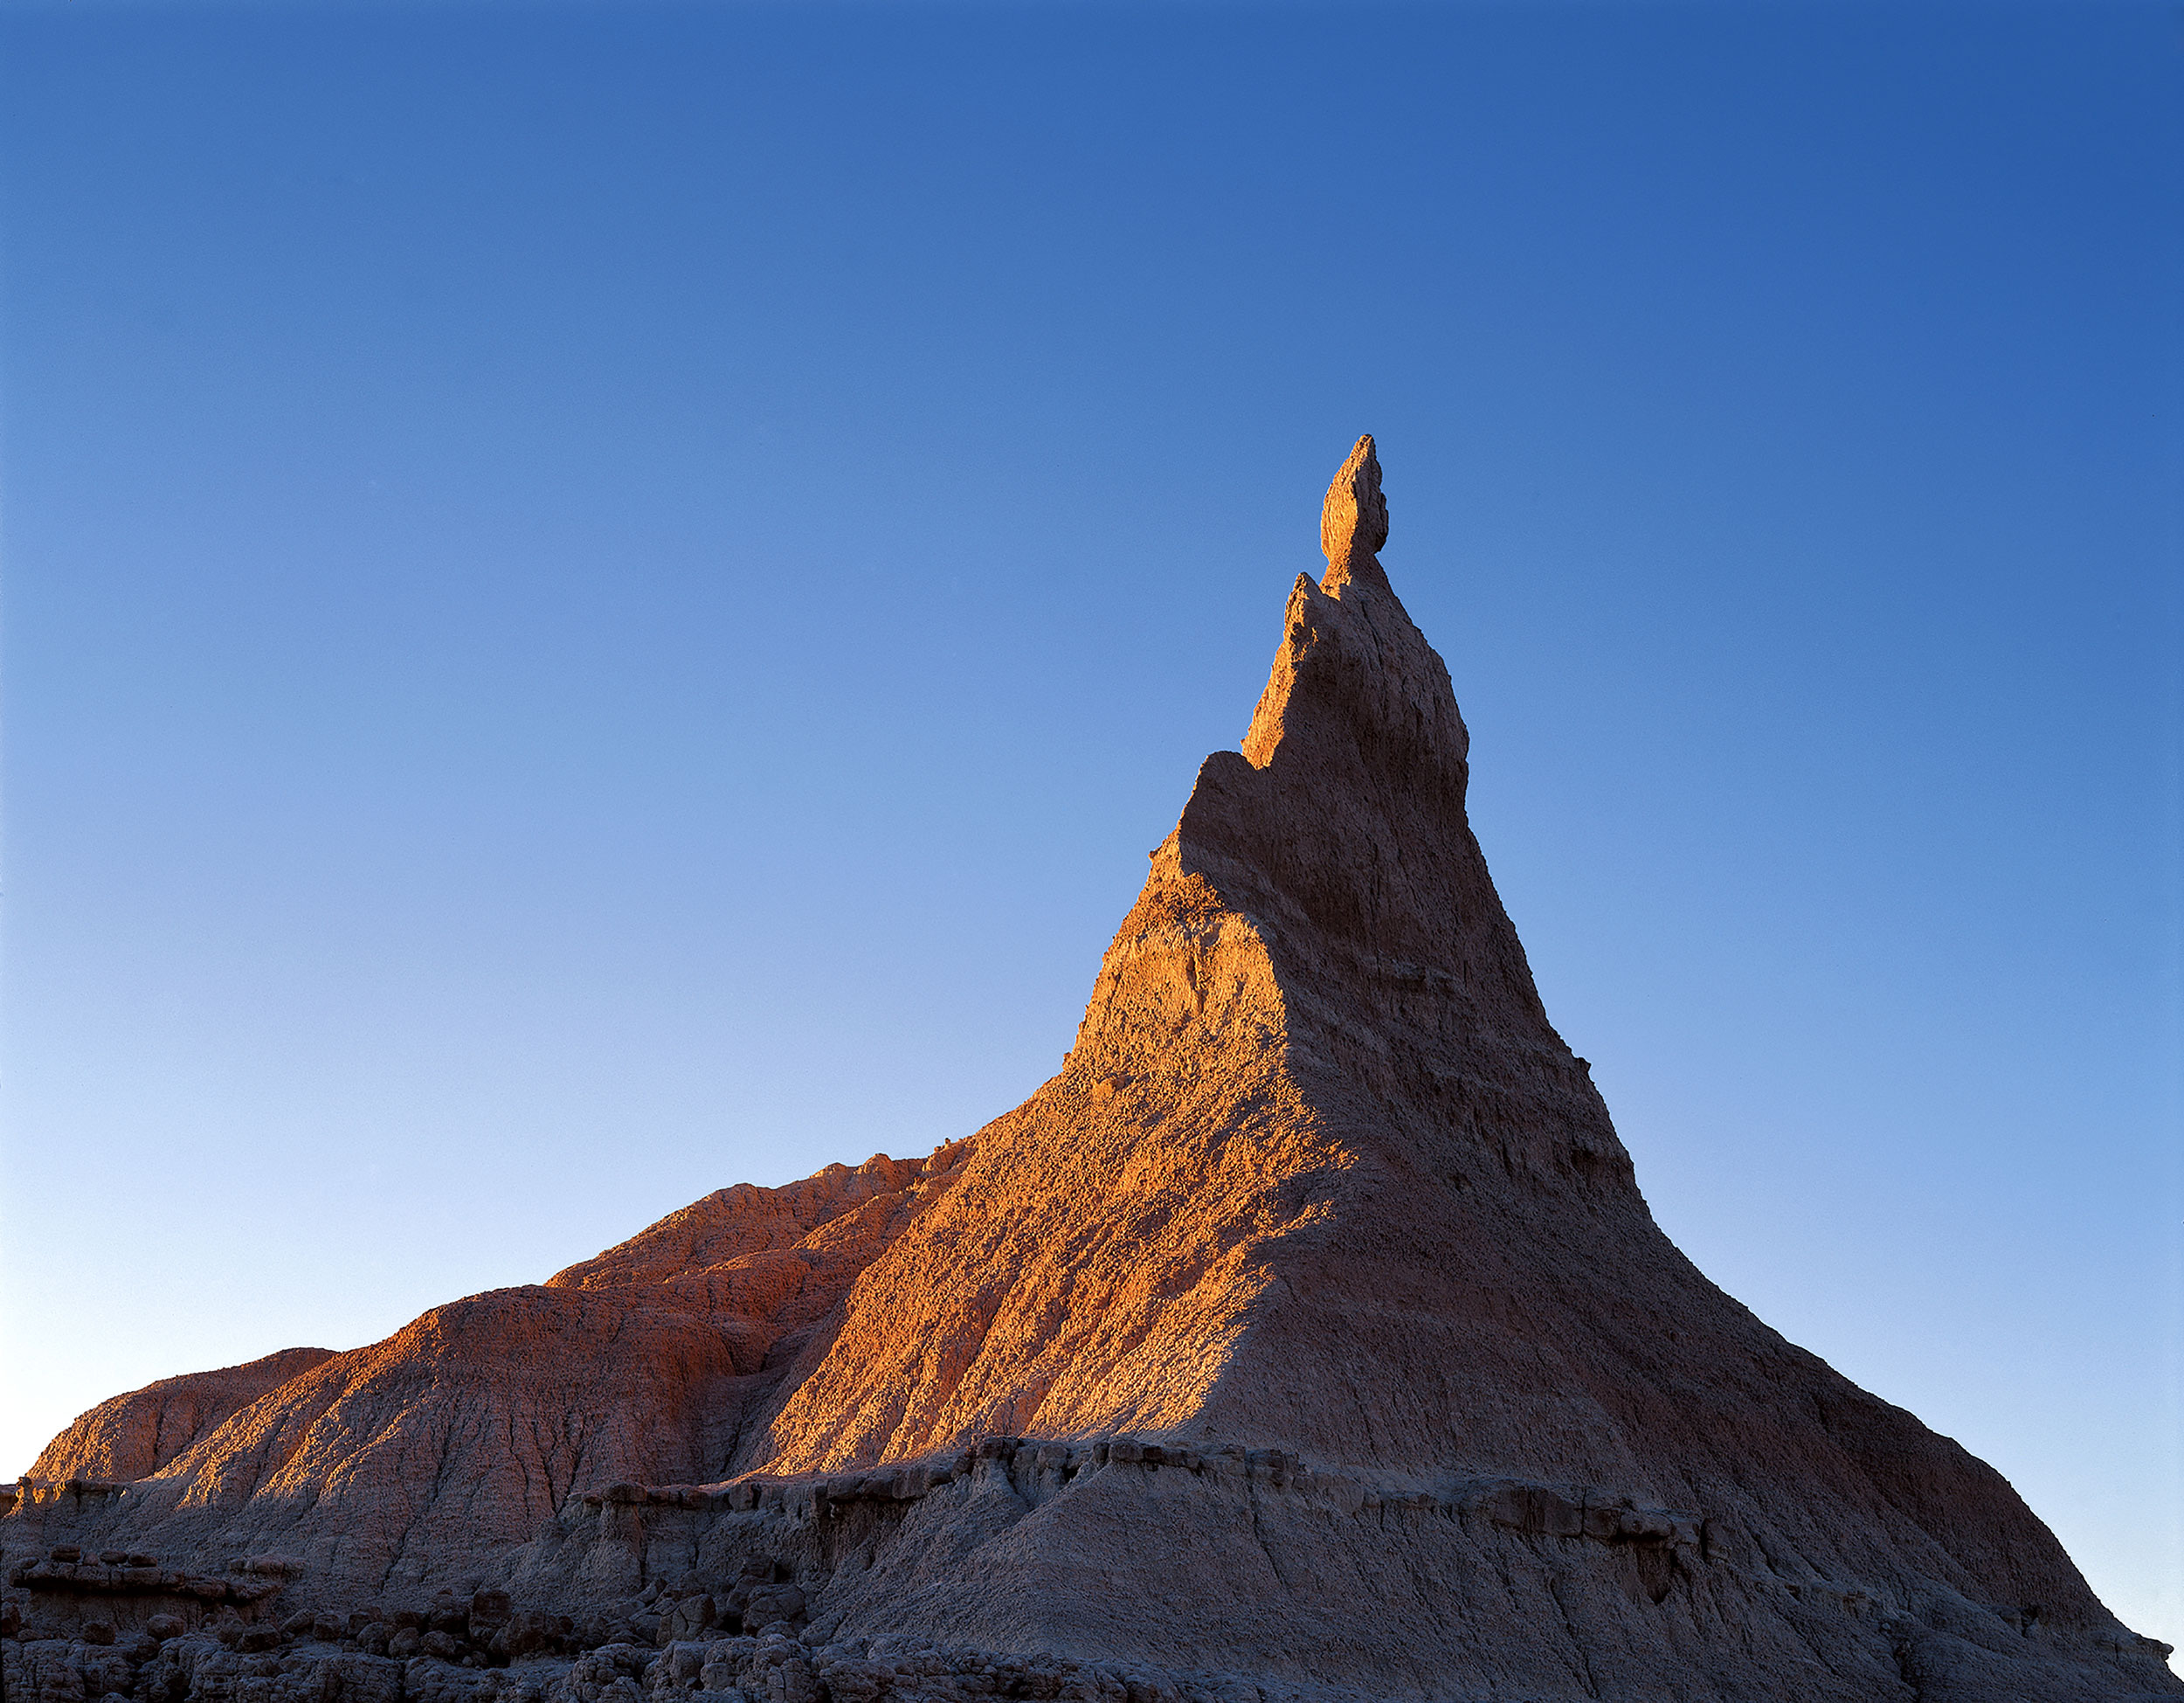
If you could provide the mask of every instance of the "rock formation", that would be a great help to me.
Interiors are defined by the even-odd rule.
[[[105,1402],[80,1417],[43,1450],[29,1476],[35,1482],[68,1479],[130,1480],[150,1478],[241,1409],[331,1356],[332,1350],[292,1347],[235,1367],[166,1379]]]
[[[1066,1067],[1016,1110],[923,1162],[877,1159],[780,1189],[728,1188],[548,1283],[452,1303],[370,1348],[162,1384],[93,1410],[50,1448],[0,1527],[9,1571],[10,1695],[264,1699],[686,1699],[1070,1698],[2092,1700],[2184,1696],[2157,1645],[2119,1627],[1999,1474],[1775,1334],[1693,1269],[1653,1223],[1590,1073],[1552,1028],[1466,819],[1469,738],[1448,678],[1380,567],[1388,516],[1370,438],[1337,473],[1323,512],[1324,577],[1296,581],[1273,670],[1241,749],[1211,756],[1105,958]]]

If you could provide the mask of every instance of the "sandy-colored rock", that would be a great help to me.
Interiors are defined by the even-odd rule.
[[[1386,580],[1378,567],[1377,554],[1389,537],[1389,512],[1380,487],[1380,473],[1373,439],[1369,435],[1360,439],[1330,484],[1324,502],[1321,526],[1322,550],[1328,561],[1323,588],[1332,593],[1360,568]]]
[[[2060,1703],[2184,1694],[2153,1646],[2114,1623],[2047,1531],[1992,1470],[1778,1336],[1696,1271],[1654,1224],[1590,1073],[1551,1026],[1466,818],[1469,738],[1446,673],[1379,564],[1388,521],[1370,438],[1337,474],[1323,510],[1324,574],[1296,581],[1272,672],[1240,749],[1211,756],[1103,961],[1066,1069],[1014,1111],[932,1160],[835,1166],[788,1189],[728,1188],[549,1282],[440,1307],[385,1342],[305,1369],[126,1486],[28,1496],[0,1525],[9,1559],[51,1542],[259,1554],[288,1616],[458,1590],[385,1638],[409,1698],[484,1695],[465,1662],[584,1646],[545,1697],[858,1699],[1016,1695],[1148,1698],[2025,1699]]]
[[[113,1398],[80,1416],[43,1450],[28,1476],[37,1481],[60,1482],[72,1478],[122,1482],[152,1476],[245,1407],[287,1381],[332,1356],[331,1350],[297,1346],[237,1367],[170,1378]]]
[[[297,1553],[321,1591],[358,1593],[428,1587],[484,1568],[532,1535],[572,1492],[598,1483],[716,1480],[738,1437],[745,1407],[773,1388],[806,1333],[935,1190],[943,1189],[967,1146],[960,1142],[923,1161],[877,1158],[857,1168],[838,1165],[784,1189],[725,1189],[544,1284],[494,1291],[437,1307],[384,1341],[343,1353],[300,1350],[255,1365],[293,1373],[223,1416],[97,1510],[121,1540],[187,1553],[211,1544]],[[157,1411],[159,1394],[184,1378],[115,1399],[79,1420],[41,1461],[113,1458],[92,1450],[121,1431],[115,1416]],[[56,1530],[84,1520],[85,1499],[31,1485],[24,1515]]]

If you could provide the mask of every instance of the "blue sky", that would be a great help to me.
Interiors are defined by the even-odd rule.
[[[1386,564],[1451,669],[1474,736],[1474,821],[1559,1027],[1602,1083],[1658,1217],[1704,1270],[1779,1328],[2000,1466],[2132,1625],[2184,1644],[2184,1167],[2180,1167],[2180,433],[2184,31],[2169,7],[129,8],[0,7],[0,537],[5,559],[4,1472],[108,1393],[295,1343],[356,1346],[457,1293],[543,1277],[717,1186],[933,1146],[1013,1104],[1059,1064],[1097,961],[1205,752],[1241,736],[1332,470],[1358,432],[1379,436],[1394,523]]]

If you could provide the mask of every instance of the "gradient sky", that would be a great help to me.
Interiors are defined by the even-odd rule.
[[[460,1293],[543,1277],[714,1187],[934,1146],[1013,1105],[1059,1065],[1102,952],[1206,751],[1241,737],[1332,471],[1358,432],[1379,435],[1393,519],[1386,566],[1451,669],[1474,736],[1473,820],[1561,1032],[1593,1062],[1657,1216],[1705,1270],[1777,1327],[1999,1466],[2131,1625],[2184,1645],[2184,1202],[2179,1059],[2184,30],[2173,6],[1208,8],[127,8],[0,6],[0,391],[5,565],[4,1472],[109,1393],[299,1343],[355,1346]]]

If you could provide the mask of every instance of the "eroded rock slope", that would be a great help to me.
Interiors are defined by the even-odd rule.
[[[1653,1223],[1589,1071],[1551,1026],[1466,818],[1469,738],[1448,677],[1379,563],[1388,521],[1371,440],[1339,471],[1323,510],[1324,574],[1296,581],[1272,674],[1240,750],[1210,757],[1105,959],[1066,1068],[1013,1112],[933,1159],[833,1168],[784,1190],[726,1189],[549,1282],[441,1307],[381,1345],[304,1366],[169,1451],[116,1443],[153,1391],[89,1415],[52,1451],[3,1523],[16,1609],[54,1630],[103,1613],[121,1637],[160,1615],[203,1646],[188,1668],[145,1652],[137,1694],[218,1696],[252,1659],[316,1698],[373,1686],[599,1699],[615,1688],[810,1700],[940,1696],[2091,1700],[2184,1694],[2153,1644],[2119,1627],[1999,1474],[1778,1336],[1696,1271]]]

